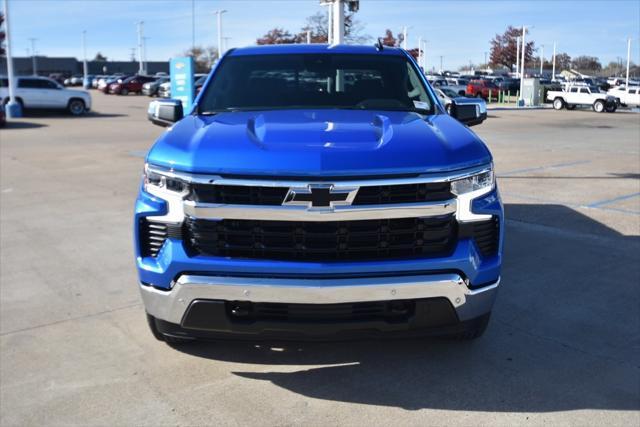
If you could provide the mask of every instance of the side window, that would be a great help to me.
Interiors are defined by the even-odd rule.
[[[632,94],[636,94],[636,90],[634,89],[628,91],[630,92],[628,93]]]
[[[4,87],[8,87],[8,79],[0,79],[0,88]]]
[[[57,89],[57,85],[53,82],[49,80],[40,80],[40,82],[41,88],[46,89]]]
[[[578,88],[574,87],[572,88],[570,88],[570,92],[572,93],[576,93],[578,92]]]
[[[588,94],[589,92],[590,91],[586,88],[581,88],[580,91],[580,93],[583,93]]]
[[[18,80],[18,88],[22,88],[35,89],[40,87],[38,79],[23,78]]]

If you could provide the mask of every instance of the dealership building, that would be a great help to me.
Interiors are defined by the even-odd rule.
[[[83,62],[74,57],[58,57],[36,56],[35,61],[38,75],[45,76],[56,73],[62,74],[66,76],[83,73]],[[88,74],[110,74],[117,73],[134,74],[138,72],[140,64],[136,61],[88,61]],[[34,62],[33,57],[14,57],[13,62],[15,75],[32,75]],[[154,74],[158,72],[169,72],[169,61],[146,61],[147,74]],[[7,74],[7,57],[0,57],[0,74]]]

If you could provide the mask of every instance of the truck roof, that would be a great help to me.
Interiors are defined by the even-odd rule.
[[[330,54],[334,53],[345,54],[367,54],[388,55],[401,56],[405,55],[402,49],[386,46],[380,51],[373,45],[340,45],[318,44],[282,44],[278,45],[271,45],[253,46],[234,49],[227,54],[230,56],[262,55],[279,54],[303,54],[307,53],[316,54]]]

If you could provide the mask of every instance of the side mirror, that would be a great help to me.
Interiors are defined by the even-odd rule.
[[[183,118],[183,109],[181,101],[173,99],[168,99],[164,100],[158,100],[150,102],[148,109],[148,119],[154,124],[165,127],[170,126]]]
[[[476,98],[454,98],[452,102],[449,113],[453,117],[464,124],[470,127],[480,124],[487,118],[487,108],[484,100]]]

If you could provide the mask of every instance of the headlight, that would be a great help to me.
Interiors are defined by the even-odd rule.
[[[495,183],[493,169],[491,168],[490,170],[465,178],[453,181],[451,184],[451,191],[457,195],[461,195],[484,189],[489,189],[493,188]]]
[[[168,176],[156,171],[151,171],[148,164],[145,164],[144,173],[144,188],[147,192],[152,189],[158,189],[175,193],[183,193],[187,192],[189,188],[187,183],[178,179]]]

